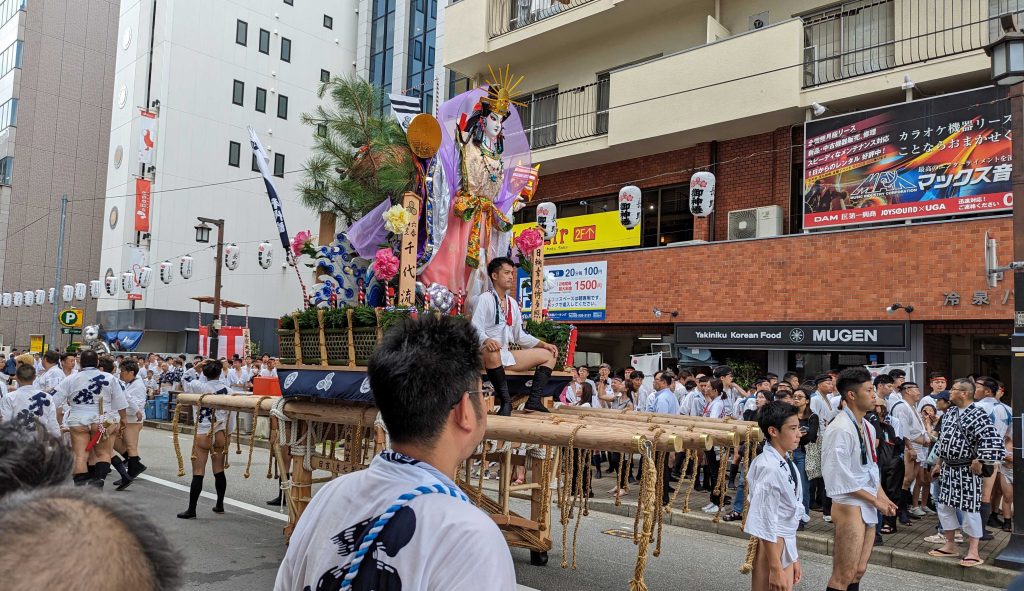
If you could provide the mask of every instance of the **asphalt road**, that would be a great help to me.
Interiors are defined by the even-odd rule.
[[[185,555],[186,589],[222,591],[271,589],[285,546],[281,530],[286,515],[270,509],[263,502],[276,494],[276,481],[266,479],[268,451],[255,449],[250,479],[242,478],[248,447],[238,456],[232,441],[227,495],[230,500],[225,514],[217,515],[211,512],[213,487],[212,476],[203,483],[211,498],[200,499],[197,520],[183,521],[174,516],[187,506],[187,489],[191,475],[179,478],[169,431],[144,430],[140,449],[148,471],[126,491],[116,492],[109,485],[105,494],[117,495],[142,508],[169,536]],[[519,584],[542,591],[619,591],[628,589],[635,563],[635,548],[631,540],[613,534],[632,529],[632,519],[594,512],[582,520],[577,537],[577,570],[561,569],[561,527],[555,527],[555,545],[547,567],[530,566],[528,550],[512,549]],[[703,591],[732,591],[749,588],[749,578],[737,572],[746,548],[744,541],[665,525],[661,557],[649,559],[646,574],[649,590],[699,589]],[[875,590],[924,591],[954,587],[963,591],[989,591],[993,588],[957,582],[871,565],[862,588]],[[797,589],[825,589],[832,565],[829,557],[805,553],[802,557],[806,577]],[[182,435],[181,445],[187,470],[191,438]]]

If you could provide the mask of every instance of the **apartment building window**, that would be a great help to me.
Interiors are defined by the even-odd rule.
[[[374,0],[371,29],[370,64],[369,81],[381,89],[385,97],[392,89],[393,57],[396,0]]]
[[[0,4],[0,26],[7,23],[19,10],[25,10],[27,0],[3,0]]]
[[[251,170],[254,172],[261,172],[258,164],[257,157],[255,153],[253,153],[251,161]]]
[[[436,44],[436,30],[437,0],[411,0],[410,7],[407,76],[406,84],[407,94],[422,97],[422,112],[430,113],[433,109],[435,52]]]
[[[256,87],[256,95],[255,108],[257,112],[266,113],[266,105],[267,93],[266,89]]]
[[[0,53],[0,78],[6,75],[14,69],[21,67],[22,49],[23,42],[19,40],[13,43],[6,49]]]
[[[323,26],[328,29],[333,29],[333,19],[332,17],[328,15],[324,15],[323,18]]]
[[[283,0],[285,4],[292,6],[294,5],[294,0]]]
[[[0,131],[1,131],[10,127],[16,127],[18,99],[11,99],[0,106]]]
[[[279,153],[275,153],[274,158],[274,166],[273,175],[279,177],[284,177],[285,171],[285,155]]]
[[[10,186],[13,172],[13,161],[14,159],[11,155],[0,160],[0,185]]]
[[[246,22],[241,20],[236,20],[236,43],[243,46],[247,46],[247,28],[248,26]]]
[[[529,139],[531,148],[540,148],[555,145],[557,136],[558,92],[557,87],[552,89],[519,97],[516,100],[527,105],[519,110],[525,132]]]
[[[240,166],[240,156],[241,146],[239,142],[231,141],[229,143],[229,158],[228,160],[229,166],[238,167]]]
[[[232,103],[236,105],[242,106],[244,103],[244,82],[236,80],[234,80],[233,86],[233,90]]]
[[[327,126],[324,124],[317,124],[316,131],[316,135],[320,137],[327,137]]]
[[[804,87],[813,86],[895,67],[895,29],[894,0],[855,0],[802,16],[804,27]]]
[[[596,133],[600,135],[608,133],[608,112],[610,104],[610,73],[605,72],[597,76],[596,115]]]
[[[258,52],[269,55],[270,51],[270,32],[264,29],[260,29],[259,34],[259,41]]]
[[[321,69],[320,76],[320,80],[322,83],[326,83],[330,81],[330,79],[331,75],[329,71],[324,69]]]
[[[277,117],[283,119],[287,119],[288,115],[288,102],[289,100],[287,96],[279,95],[278,98],[277,113]]]
[[[451,98],[472,89],[469,78],[453,70],[448,70],[448,91],[447,98]]]
[[[1014,14],[1015,23],[1019,29],[1023,23],[1021,21],[1021,12],[1024,12],[1024,0],[988,0],[988,5],[989,19],[988,23],[989,29],[989,43],[996,41],[1003,35],[1003,32],[999,17],[1006,14]]]
[[[282,36],[281,43],[280,59],[286,62],[290,62],[291,56],[291,43],[290,39],[284,38]]]

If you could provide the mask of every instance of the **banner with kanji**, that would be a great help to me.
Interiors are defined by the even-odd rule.
[[[819,228],[920,218],[952,216],[1012,209],[1010,114],[1006,88],[992,87],[807,122],[805,128],[803,194],[804,228]]]
[[[134,224],[136,232],[150,232],[151,202],[151,188],[152,183],[149,179],[143,178],[136,178],[136,190]]]

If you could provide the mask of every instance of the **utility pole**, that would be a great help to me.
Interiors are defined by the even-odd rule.
[[[61,285],[60,281],[63,262],[66,221],[66,212],[68,201],[67,193],[62,195],[60,213],[60,225],[54,282],[54,298],[48,346],[49,349],[57,349],[53,346],[56,342],[56,329],[58,314],[58,309],[61,291]]]

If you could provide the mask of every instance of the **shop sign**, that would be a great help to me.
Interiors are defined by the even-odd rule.
[[[604,321],[606,314],[607,261],[594,261],[590,262],[559,265],[545,265],[544,270],[554,277],[552,289],[544,291],[544,304],[548,311],[548,317],[555,321]],[[517,286],[523,317],[530,317],[532,310],[532,290],[529,278],[523,270],[519,268]]]
[[[742,324],[730,323],[676,324],[675,329],[675,343],[688,347],[712,349],[747,349],[860,351],[909,350],[909,324],[905,322],[817,323],[806,322],[802,323],[756,323]]]
[[[640,227],[626,229],[620,222],[620,215],[618,210],[585,215],[558,218],[554,239],[545,242],[544,252],[546,256],[585,251],[635,247],[640,245]],[[536,226],[536,223],[515,224],[512,235],[516,236],[524,230]]]
[[[966,303],[967,296],[961,297],[960,293],[954,290],[949,292],[942,292],[943,297],[942,306],[955,307],[960,306],[962,302]],[[989,306],[993,303],[987,291],[974,291],[970,296],[970,305],[977,306]],[[999,303],[1005,305],[1009,303],[1010,298],[1014,296],[1014,289],[1006,289],[999,298]]]

